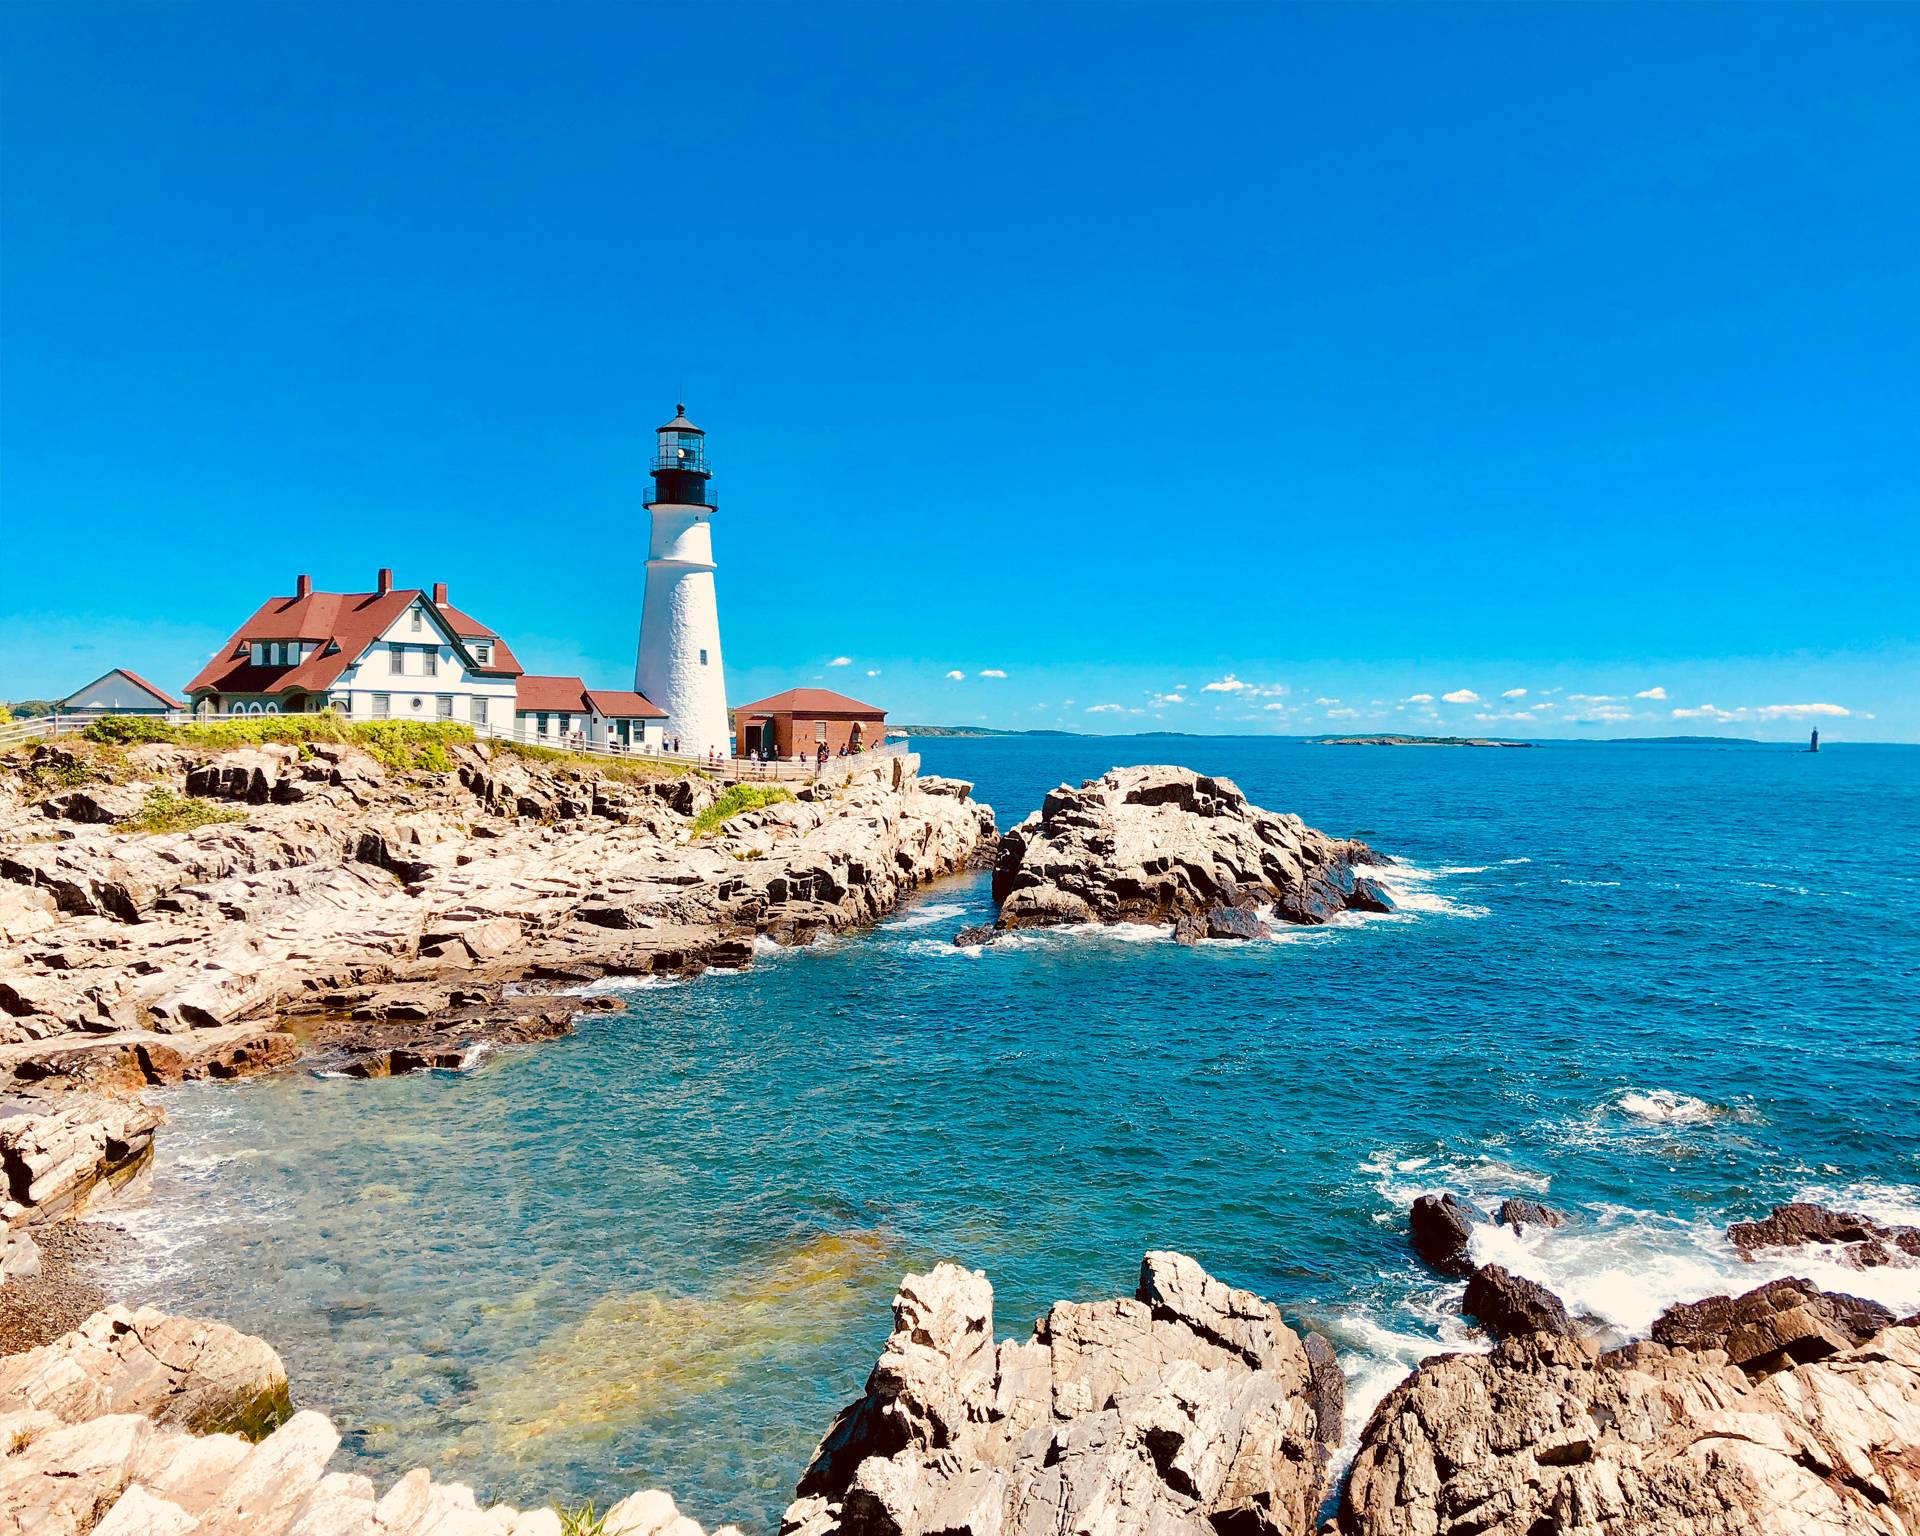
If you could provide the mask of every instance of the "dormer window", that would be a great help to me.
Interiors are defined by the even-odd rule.
[[[278,642],[269,643],[268,652],[268,664],[274,666],[282,665],[282,645]]]
[[[266,665],[267,648],[265,642],[251,642],[250,647],[250,664],[254,666],[262,666]]]
[[[477,642],[474,648],[476,662],[482,666],[490,666],[492,662],[492,645],[487,642]]]

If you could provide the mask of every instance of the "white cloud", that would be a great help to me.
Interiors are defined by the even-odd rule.
[[[1416,694],[1408,698],[1402,702],[1408,703],[1425,704],[1431,704],[1434,700],[1434,696],[1427,694]]]
[[[1263,706],[1264,710],[1286,712],[1290,707],[1282,703],[1273,703]]]
[[[1087,707],[1085,712],[1091,713],[1112,712],[1124,712],[1124,707],[1117,704],[1102,704]]]
[[[1359,714],[1358,709],[1349,708],[1337,708],[1328,710],[1328,718],[1357,718]]]
[[[1580,694],[1569,694],[1568,698],[1569,702],[1588,703],[1592,704],[1624,702],[1624,696],[1596,696]]]
[[[880,669],[871,669],[867,671],[866,675],[870,677],[876,677],[881,675]]]
[[[1177,692],[1165,695],[1151,695],[1154,707],[1166,705],[1182,705],[1188,701]]]
[[[1004,679],[1007,675],[1006,671],[994,669],[988,669],[982,671],[979,675],[984,678],[995,678]]]
[[[1226,677],[1220,680],[1203,685],[1202,692],[1225,692],[1230,693],[1245,690],[1249,685],[1229,673]]]
[[[1481,702],[1479,695],[1471,690],[1464,688],[1441,696],[1445,702],[1456,704],[1477,703]]]
[[[1663,686],[1658,686],[1636,694],[1634,698],[1662,701],[1667,700],[1667,694]]]
[[[1633,718],[1631,711],[1616,706],[1596,707],[1564,717],[1567,723],[1621,723]]]
[[[839,656],[829,661],[827,665],[831,667],[836,667],[851,665],[851,658],[846,656]]]
[[[1514,688],[1506,691],[1502,693],[1501,697],[1507,699],[1518,699],[1524,697],[1528,691],[1526,688]]]
[[[1474,719],[1484,722],[1513,721],[1531,721],[1536,718],[1530,713],[1525,711],[1517,712],[1487,713],[1475,713]]]
[[[1671,719],[1703,719],[1718,722],[1732,721],[1745,713],[1744,708],[1731,711],[1721,710],[1710,704],[1704,704],[1695,709],[1675,708],[1671,711]]]
[[[1762,706],[1757,712],[1761,719],[1802,718],[1809,716],[1848,716],[1850,711],[1837,705],[1822,703]]]
[[[1321,706],[1336,705],[1340,703],[1340,700],[1336,698],[1323,698],[1316,699],[1316,704]]]
[[[952,670],[945,674],[946,678],[950,680],[963,680],[965,676],[964,672],[957,670]]]

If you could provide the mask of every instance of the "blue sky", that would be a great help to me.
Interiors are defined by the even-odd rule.
[[[535,668],[628,682],[644,577],[643,457],[679,395],[709,433],[723,505],[715,528],[731,697],[824,680],[916,721],[1109,730],[1493,729],[1539,735],[1698,733],[1920,742],[1920,10],[1911,7],[857,6],[10,4],[0,9],[0,536],[0,696],[62,693],[116,664],[180,685],[242,616],[305,570],[334,589],[443,580]]]

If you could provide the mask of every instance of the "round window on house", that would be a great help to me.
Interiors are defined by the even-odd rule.
[[[423,707],[423,698],[416,696],[411,699],[411,708],[419,712]]]

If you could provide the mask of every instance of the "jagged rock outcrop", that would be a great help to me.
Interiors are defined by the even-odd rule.
[[[138,1413],[158,1424],[203,1433],[235,1432],[256,1439],[288,1416],[288,1380],[283,1363],[266,1342],[223,1325],[167,1315],[149,1307],[134,1312],[117,1305],[93,1316],[82,1328],[38,1349],[0,1359],[0,1413],[41,1410],[73,1425],[111,1414]]]
[[[1056,1303],[1027,1342],[993,1342],[992,1291],[984,1275],[947,1264],[904,1280],[894,1305],[895,1328],[861,1398],[838,1415],[801,1479],[782,1523],[782,1536],[1039,1536],[1062,1532],[1282,1536],[1312,1531],[1340,1425],[1345,1386],[1329,1346],[1315,1335],[1303,1342],[1260,1297],[1226,1287],[1186,1256],[1156,1251],[1145,1256],[1135,1297],[1088,1304]]]
[[[1410,1231],[1414,1248],[1422,1259],[1441,1273],[1462,1277],[1471,1275],[1475,1267],[1468,1251],[1474,1225],[1486,1221],[1482,1213],[1447,1192],[1438,1196],[1429,1194],[1417,1197],[1410,1208]]]
[[[1592,1344],[1537,1332],[1503,1342],[1489,1355],[1441,1355],[1430,1359],[1380,1403],[1365,1428],[1339,1509],[1339,1530],[1347,1536],[1762,1536],[1820,1531],[1912,1536],[1920,1511],[1920,1327],[1885,1327],[1865,1343],[1754,1383],[1718,1349],[1697,1353],[1646,1341],[1601,1355]]]
[[[0,1083],[113,1088],[265,1068],[285,1060],[294,1043],[256,1032],[275,1015],[306,1014],[310,1036],[349,1022],[328,998],[383,988],[390,1021],[419,1004],[423,1036],[472,1018],[429,1019],[460,988],[494,993],[506,982],[566,985],[610,975],[685,974],[750,964],[757,935],[791,943],[875,920],[921,883],[964,867],[982,840],[996,838],[992,815],[956,780],[920,784],[915,756],[877,756],[837,785],[802,787],[796,799],[737,815],[709,835],[694,837],[689,819],[712,807],[721,790],[712,780],[635,762],[596,766],[525,758],[480,744],[447,748],[454,771],[393,773],[357,747],[317,742],[215,753],[152,746],[93,762],[84,743],[0,759]],[[53,833],[23,785],[123,772],[131,762],[145,784],[247,806],[246,819],[173,834],[136,834],[79,824]],[[216,1062],[192,1040],[249,1023],[257,1030]],[[67,794],[131,788],[103,782],[69,787]]]
[[[1727,1234],[1744,1260],[1751,1262],[1758,1251],[1801,1247],[1814,1244],[1836,1246],[1838,1260],[1858,1270],[1883,1266],[1912,1267],[1920,1263],[1920,1228],[1909,1226],[1883,1226],[1864,1216],[1834,1211],[1818,1204],[1792,1203],[1773,1206],[1770,1216],[1760,1221],[1730,1224]]]
[[[123,1188],[150,1167],[155,1129],[165,1121],[164,1111],[131,1098],[84,1098],[44,1114],[19,1114],[0,1121],[0,1219],[9,1228],[60,1217],[72,1217]]]
[[[1512,1274],[1500,1265],[1487,1265],[1473,1271],[1460,1306],[1463,1313],[1477,1321],[1494,1339],[1507,1339],[1538,1331],[1571,1338],[1575,1332],[1563,1302],[1553,1293],[1532,1280]]]
[[[1561,1212],[1544,1204],[1520,1198],[1508,1198],[1500,1206],[1495,1219],[1501,1224],[1512,1226],[1517,1234],[1524,1225],[1536,1225],[1559,1229],[1566,1220]]]
[[[1784,1279],[1757,1288],[1739,1297],[1716,1296],[1670,1308],[1652,1325],[1652,1340],[1668,1347],[1699,1352],[1719,1351],[1754,1379],[1861,1345],[1896,1320],[1890,1310],[1871,1300],[1821,1290],[1805,1279]]]
[[[1390,911],[1392,903],[1379,885],[1355,870],[1387,862],[1361,841],[1331,839],[1294,817],[1252,807],[1233,782],[1170,766],[1117,768],[1076,788],[1064,784],[1048,794],[1042,808],[1002,836],[992,884],[1003,929],[1083,921],[1175,922],[1178,937],[1258,937],[1263,932],[1256,906],[1285,922],[1318,925],[1347,910]]]

